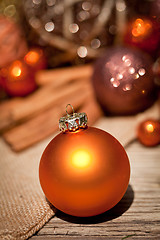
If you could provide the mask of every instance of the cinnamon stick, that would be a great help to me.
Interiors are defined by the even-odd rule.
[[[0,132],[3,129],[7,128],[8,126],[12,126],[12,120],[10,116],[10,113],[13,108],[19,106],[17,105],[21,104],[21,100],[20,98],[16,98],[14,99],[8,100],[0,104]]]
[[[3,111],[3,115],[1,116],[0,127],[0,131],[5,130],[7,127],[16,125],[17,124],[25,121],[29,119],[50,107],[56,104],[56,105],[68,96],[74,92],[78,90],[80,94],[83,91],[87,91],[88,88],[89,90],[89,84],[85,83],[81,81],[77,81],[77,82],[71,84],[65,85],[63,87],[55,89],[53,84],[52,86],[52,83],[45,86],[24,99],[19,99],[19,101],[12,102],[6,110],[2,105]]]
[[[92,70],[92,65],[86,64],[86,65],[70,67],[61,68],[52,70],[42,70],[37,72],[36,77],[36,81],[38,85],[45,85],[53,81],[54,87],[57,87],[62,85],[73,80],[77,81],[77,80],[81,79],[82,82],[83,78],[85,80],[89,80],[89,79],[92,74],[93,68]]]
[[[84,102],[88,102],[92,95],[93,94],[91,89],[87,91],[85,91],[79,92],[79,89],[73,92],[65,98],[61,99],[61,102],[59,102],[59,106],[56,105],[53,109],[52,107],[46,110],[42,113],[42,112],[38,115],[24,123],[10,130],[3,134],[3,136],[7,143],[9,143],[14,151],[20,151],[38,142],[48,136],[54,133],[58,128],[58,122],[59,118],[65,114],[65,108],[67,103],[71,103],[74,106],[75,110],[81,107],[84,103]]]

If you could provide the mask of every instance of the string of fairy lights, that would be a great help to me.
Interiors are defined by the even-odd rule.
[[[89,0],[91,1],[73,0],[66,1],[58,0],[28,0],[23,2],[24,4],[24,10],[29,23],[32,27],[41,37],[45,41],[51,45],[61,50],[69,51],[73,55],[77,55],[81,58],[89,57],[92,58],[96,57],[101,52],[102,52],[107,43],[107,30],[111,35],[115,35],[117,33],[117,29],[120,29],[116,25],[119,21],[119,12],[125,14],[126,6],[124,0],[109,0],[101,1]],[[114,8],[116,8],[118,21],[113,24],[108,26],[108,29],[106,29],[106,25],[110,18]]]

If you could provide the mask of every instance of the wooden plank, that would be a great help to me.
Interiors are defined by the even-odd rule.
[[[44,239],[49,240],[53,239],[68,240],[101,240],[108,239],[112,240],[119,239],[156,239],[156,240],[160,239],[160,145],[153,148],[148,148],[144,147],[137,142],[134,142],[128,147],[127,152],[128,153],[131,165],[131,175],[130,184],[124,197],[113,209],[101,215],[90,218],[78,218],[67,215],[59,211],[57,211],[56,217],[54,217],[35,235],[31,237],[31,240],[40,240]]]

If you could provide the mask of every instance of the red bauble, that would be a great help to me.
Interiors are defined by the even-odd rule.
[[[123,47],[115,47],[107,50],[104,56],[98,59],[95,65],[92,80],[95,93],[99,102],[103,108],[107,113],[123,115],[134,114],[144,110],[152,104],[156,96],[155,91],[155,87],[153,79],[152,66],[152,62],[149,56],[137,50]]]
[[[20,28],[13,20],[3,16],[0,16],[0,68],[5,67],[13,61],[23,57],[27,50],[27,47],[26,42],[23,36]]]
[[[34,78],[34,73],[33,73],[31,68],[27,65],[25,63],[23,60],[16,60],[18,61],[14,61],[12,64],[5,68],[2,68],[0,71],[0,77],[1,77],[3,82],[4,88],[7,94],[11,96],[23,96],[27,95],[32,92],[36,89],[36,84]]]
[[[26,63],[27,64],[35,71],[41,70],[46,68],[47,66],[47,61],[43,51],[41,48],[31,48],[27,54],[25,55],[24,60]]]
[[[90,127],[83,129],[78,129],[77,131],[73,132],[60,133],[49,143],[44,152],[41,159],[39,169],[39,177],[42,188],[48,200],[57,208],[66,213],[74,216],[85,217],[101,214],[116,205],[122,198],[127,188],[130,175],[130,167],[127,155],[124,149],[118,141],[112,136],[106,132],[96,128]]]
[[[129,45],[137,47],[149,53],[155,53],[157,50],[159,46],[160,38],[160,23],[159,23],[156,21],[155,20],[144,17],[143,18],[139,18],[135,19],[129,23],[124,35],[124,42]]]
[[[160,144],[160,122],[152,119],[142,121],[138,127],[137,132],[137,136],[140,142],[144,145],[150,147],[155,146],[159,144]]]

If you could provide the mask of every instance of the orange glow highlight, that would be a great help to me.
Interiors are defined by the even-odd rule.
[[[72,165],[77,168],[82,169],[86,168],[90,166],[92,162],[92,159],[90,153],[85,150],[76,150],[73,154],[71,160]]]
[[[21,75],[22,71],[20,67],[18,66],[14,66],[11,71],[11,74],[15,77],[19,77]]]
[[[33,51],[30,51],[26,54],[25,59],[26,62],[31,65],[36,63],[36,61],[37,63],[40,57],[40,54],[38,52],[31,50]]]
[[[138,20],[137,18],[133,24],[132,33],[132,35],[135,37],[144,36],[149,34],[150,31],[152,26],[151,22],[147,20],[143,20],[138,18]]]
[[[148,124],[147,124],[146,128],[148,132],[152,133],[154,130],[154,128],[152,124],[150,123]]]

